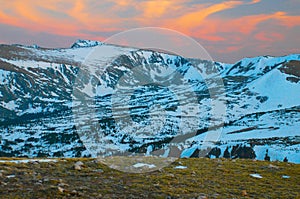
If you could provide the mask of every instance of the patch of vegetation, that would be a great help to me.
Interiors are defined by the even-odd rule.
[[[0,162],[0,198],[300,198],[300,165],[281,162],[273,162],[249,160],[237,159],[233,160],[227,159],[218,159],[198,158],[180,159],[161,169],[145,173],[128,173],[115,170],[103,164],[101,159],[81,158],[75,158],[73,159],[57,159],[57,162],[36,162],[22,163]],[[130,162],[128,158],[119,158],[115,157],[107,161],[120,162],[125,161]],[[155,163],[158,159],[148,158],[146,160],[140,157],[139,161],[147,163]],[[80,169],[75,169],[74,165],[80,160],[82,163]],[[260,174],[262,178],[251,177],[250,174]],[[184,166],[187,168],[181,169],[176,169],[176,166]],[[3,158],[2,160],[10,161],[10,158]],[[282,176],[290,176],[286,179]]]
[[[280,71],[286,74],[291,75],[294,77],[288,77],[286,78],[287,80],[292,82],[297,83],[300,81],[300,61],[296,60],[292,60],[284,64],[283,65],[283,66],[279,68]]]

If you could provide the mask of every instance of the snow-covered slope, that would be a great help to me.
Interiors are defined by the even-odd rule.
[[[244,59],[234,64],[229,64],[184,58],[163,53],[116,46],[88,40],[79,40],[68,49],[47,49],[13,45],[0,45],[0,133],[1,139],[0,156],[63,156],[67,157],[95,155],[108,155],[122,153],[136,153],[172,155],[171,146],[176,148],[183,157],[205,155],[212,157],[221,156],[240,157],[254,157],[264,159],[266,154],[273,160],[283,160],[286,156],[289,161],[300,163],[300,134],[299,130],[300,122],[300,55],[290,55],[282,57],[274,57],[266,56]],[[213,90],[215,94],[213,99],[226,104],[226,112],[215,115],[211,95]],[[221,132],[220,137],[203,143],[206,138],[217,132]],[[217,76],[221,77],[224,84],[223,88],[216,80]],[[207,146],[212,149],[202,153]],[[180,138],[180,142],[174,142],[174,138]]]

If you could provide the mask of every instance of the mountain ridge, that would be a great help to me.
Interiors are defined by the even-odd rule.
[[[13,46],[27,48],[31,48],[35,49],[38,48],[42,49],[55,50],[59,49],[64,50],[62,49],[79,48],[84,48],[95,47],[101,45],[107,45],[123,47],[125,48],[138,49],[138,48],[133,47],[129,46],[119,45],[107,43],[100,41],[96,40],[84,39],[78,39],[68,47],[54,47],[52,48],[44,47],[34,44],[30,45],[18,44],[0,44],[0,46]],[[294,55],[300,57],[300,53],[295,53],[291,54],[287,54],[281,55],[274,56],[276,55],[262,55],[245,57],[238,60],[233,63],[229,63],[218,61],[216,60],[215,62],[217,63],[229,65],[234,65],[241,61],[249,59],[262,58],[276,58],[292,56]],[[156,51],[156,49],[144,49],[144,48],[141,50],[150,51]],[[165,51],[160,53],[169,54],[168,51]]]
[[[202,132],[175,146],[184,154],[190,157],[197,149],[201,149],[201,141],[214,130],[207,128],[212,125],[210,118],[212,114],[207,83],[213,83],[215,76],[219,74],[223,81],[225,92],[217,94],[217,99],[226,102],[226,113],[224,117],[224,125],[218,143],[209,143],[207,147],[220,149],[221,157],[226,149],[237,145],[250,147],[256,154],[256,158],[263,159],[267,149],[272,160],[281,160],[285,157],[294,162],[299,162],[299,134],[296,129],[300,126],[298,97],[299,89],[297,68],[300,61],[300,54],[294,54],[282,57],[261,56],[253,58],[245,58],[233,64],[227,64],[216,62],[212,65],[202,60],[184,59],[177,56],[149,50],[141,50],[129,47],[125,48],[100,42],[77,40],[78,47],[69,48],[63,49],[52,49],[18,46],[0,45],[0,52],[0,122],[0,132],[2,138],[0,156],[63,156],[70,157],[91,155],[91,151],[85,147],[92,147],[95,143],[79,133],[81,127],[74,121],[74,111],[78,110],[83,111],[82,115],[75,115],[80,118],[88,115],[90,110],[80,106],[84,101],[79,99],[89,99],[93,96],[98,96],[96,103],[98,112],[94,113],[98,121],[92,119],[90,124],[105,127],[102,140],[98,140],[101,146],[97,150],[106,152],[111,147],[124,151],[129,150],[138,153],[149,153],[163,148],[166,155],[168,143],[163,142],[171,139],[179,126],[177,116],[184,116],[183,112],[177,112],[181,109],[180,101],[188,104],[183,110],[190,110],[185,117],[202,118],[198,127],[189,119],[181,128],[186,129],[190,128]],[[141,74],[146,71],[151,75],[150,81],[158,82],[159,78],[173,78],[170,68],[187,80],[186,84],[191,85],[195,92],[196,98],[187,99],[183,98],[178,98],[164,87],[146,87],[141,90],[136,90],[132,94],[136,98],[130,98],[130,113],[136,123],[146,124],[151,120],[160,124],[159,112],[150,108],[157,103],[166,111],[168,120],[164,129],[155,136],[150,134],[141,140],[140,135],[121,133],[122,120],[114,121],[109,102],[111,95],[121,102],[129,96],[121,94],[115,97],[114,93],[122,80],[132,76],[135,81],[139,81],[137,74]],[[106,71],[100,71],[101,67],[90,72],[89,68],[84,69],[86,58],[92,50],[97,48],[101,51],[100,63]],[[185,87],[175,87],[171,85],[170,89],[177,89],[179,96],[184,96]],[[197,103],[201,103],[198,110],[192,108],[193,103],[192,99],[197,99]],[[218,74],[209,72],[209,67],[223,70]],[[115,108],[114,114],[124,116],[123,110]],[[196,76],[193,66],[199,67],[200,73]],[[134,81],[130,80],[127,85],[134,85]],[[149,120],[150,111],[155,117]],[[205,154],[211,157],[216,157],[212,154]],[[223,122],[216,120],[216,125]],[[273,93],[267,90],[272,87]],[[74,97],[76,91],[79,98]],[[83,129],[92,127],[87,125]],[[201,74],[206,75],[204,80]],[[284,144],[283,139],[288,139]]]

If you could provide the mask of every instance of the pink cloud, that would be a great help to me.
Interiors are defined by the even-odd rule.
[[[256,39],[262,41],[269,42],[273,42],[277,41],[282,40],[284,39],[284,35],[278,33],[272,32],[259,32],[261,33],[257,33],[255,36]]]

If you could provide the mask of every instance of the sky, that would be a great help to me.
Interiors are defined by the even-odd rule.
[[[134,28],[151,27],[161,27],[178,31],[194,39],[204,47],[215,61],[233,63],[244,57],[250,57],[262,55],[270,55],[277,56],[300,52],[300,0],[294,0],[168,0],[61,0],[49,0],[45,1],[27,0],[1,0],[0,13],[0,43],[9,44],[22,44],[29,45],[36,44],[43,47],[69,47],[78,39],[104,40],[117,33]]]

